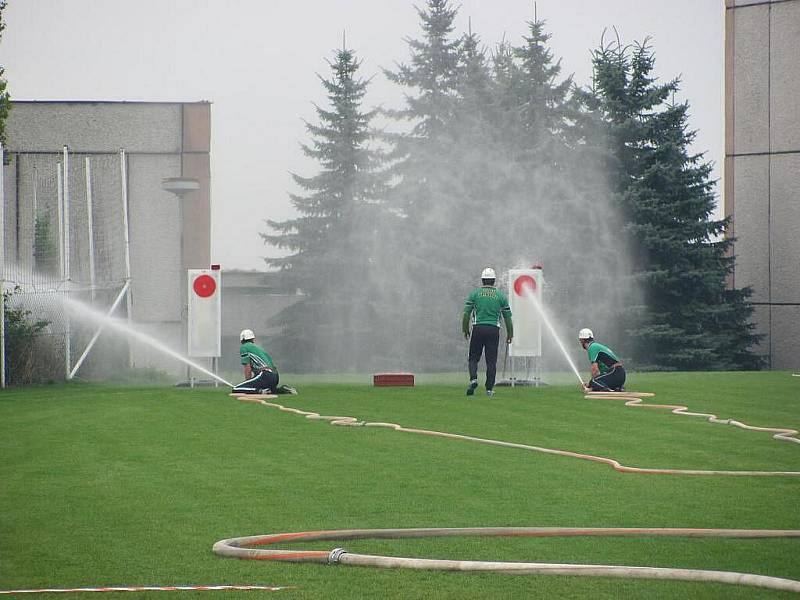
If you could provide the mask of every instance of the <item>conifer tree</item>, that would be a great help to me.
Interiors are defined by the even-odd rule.
[[[751,352],[758,338],[748,320],[752,312],[748,289],[726,289],[726,280],[732,269],[734,259],[729,253],[733,239],[723,237],[728,220],[713,220],[715,182],[710,180],[711,164],[688,150],[696,134],[688,128],[688,104],[670,101],[679,88],[678,80],[660,83],[653,75],[655,56],[646,42],[628,47],[617,44],[603,45],[593,53],[596,101],[607,122],[609,142],[615,158],[613,182],[618,191],[635,258],[634,275],[643,287],[645,304],[630,332],[637,343],[636,355],[641,364],[680,369],[758,368],[762,360]]]
[[[525,194],[515,205],[523,208],[523,214],[513,221],[509,239],[520,252],[522,240],[541,240],[543,227],[550,225],[558,227],[566,234],[575,220],[567,218],[569,201],[573,191],[569,174],[566,139],[572,103],[569,93],[572,86],[572,77],[567,77],[560,81],[560,61],[554,61],[552,52],[548,45],[550,34],[546,32],[544,20],[535,19],[528,22],[528,30],[521,45],[510,47],[511,62],[508,66],[506,90],[511,95],[506,127],[520,181],[515,183],[514,189]],[[538,255],[557,271],[564,273],[566,265],[554,264],[565,253],[557,252],[550,256],[543,256],[541,248],[529,247],[523,253]]]
[[[548,282],[547,302],[559,305],[558,317],[562,325],[584,322],[589,311],[595,319],[607,319],[613,311],[615,288],[606,284],[625,268],[619,260],[621,253],[613,251],[618,244],[608,230],[610,221],[607,207],[611,204],[601,165],[592,156],[591,132],[588,128],[590,112],[580,109],[580,102],[571,76],[562,76],[560,61],[554,58],[545,21],[535,18],[527,23],[528,29],[520,44],[501,43],[494,55],[494,70],[499,120],[509,167],[503,170],[506,220],[503,224],[505,252],[512,264],[521,257],[543,261]],[[602,218],[590,218],[595,210]]]
[[[449,231],[458,215],[453,176],[458,160],[453,152],[451,129],[456,108],[461,38],[454,34],[457,9],[447,0],[427,0],[425,7],[417,9],[422,31],[421,39],[409,39],[410,61],[398,65],[395,71],[384,69],[385,76],[403,89],[405,101],[403,108],[384,111],[402,130],[386,134],[385,139],[391,144],[389,173],[395,183],[388,197],[389,206],[400,219],[390,241],[399,260],[392,266],[394,281],[398,283],[396,302],[401,313],[396,316],[401,328],[393,333],[398,343],[398,354],[408,359],[407,368],[434,368],[439,359],[453,360],[451,326],[457,318],[453,311],[454,278],[464,274],[458,266],[442,258],[452,249],[453,237]],[[436,302],[420,302],[416,287],[423,281],[429,294]]]
[[[304,153],[319,162],[320,172],[310,178],[293,174],[294,181],[305,193],[289,195],[300,216],[282,222],[266,221],[273,232],[260,234],[265,242],[290,251],[288,256],[267,259],[267,264],[278,269],[283,288],[302,292],[302,299],[283,311],[273,320],[284,327],[276,351],[290,360],[290,368],[301,370],[333,369],[351,371],[368,365],[375,351],[373,347],[376,328],[376,290],[370,287],[380,245],[377,236],[379,222],[382,217],[386,178],[380,171],[384,159],[382,153],[371,146],[370,122],[376,111],[364,111],[361,106],[369,82],[357,77],[359,63],[350,49],[336,51],[329,78],[320,77],[328,97],[330,108],[315,107],[319,124],[306,123],[306,129],[312,141],[302,146]]]

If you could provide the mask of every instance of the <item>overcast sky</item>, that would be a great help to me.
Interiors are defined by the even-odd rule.
[[[414,5],[424,6],[425,0],[35,0],[9,0],[4,14],[7,25],[0,49],[12,98],[31,100],[77,100],[212,101],[212,259],[226,268],[264,269],[263,256],[278,252],[264,245],[257,234],[266,229],[262,219],[284,220],[295,215],[286,192],[294,190],[289,171],[312,176],[316,166],[303,157],[298,144],[306,141],[303,120],[315,121],[313,102],[324,104],[325,96],[316,74],[328,75],[327,60],[342,43],[342,31],[362,62],[361,75],[374,76],[365,104],[397,105],[399,92],[383,76],[380,69],[408,59],[407,37],[422,37]],[[694,148],[716,164],[714,178],[721,179],[724,147],[724,0],[537,0],[538,16],[546,21],[555,58],[562,58],[562,74],[573,74],[580,85],[590,81],[590,50],[598,45],[603,29],[616,27],[624,43],[650,36],[657,60],[656,73],[664,79],[682,77],[682,95],[691,105],[690,126],[699,131]],[[467,19],[489,49],[503,37],[517,45],[533,16],[533,2],[525,0],[461,0],[458,21],[459,32],[467,29]]]

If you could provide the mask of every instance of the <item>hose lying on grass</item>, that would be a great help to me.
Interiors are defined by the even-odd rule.
[[[261,395],[229,394],[243,401],[255,403],[282,411],[304,416],[309,419],[327,421],[332,425],[364,427],[385,427],[396,431],[479,443],[581,459],[607,464],[617,471],[623,473],[712,476],[777,476],[800,477],[800,471],[745,471],[642,468],[623,465],[614,459],[569,451],[491,439],[480,438],[466,435],[405,427],[394,423],[360,421],[354,417],[344,416],[328,416],[313,412],[285,406],[267,401],[277,397],[273,395]],[[653,394],[641,393],[634,396],[632,392],[626,397],[633,398]]]
[[[388,568],[426,569],[431,570],[499,572],[513,574],[570,575],[623,578],[660,579],[722,583],[751,586],[787,591],[800,592],[800,581],[747,573],[659,567],[594,565],[428,559],[369,555],[350,553],[339,547],[329,551],[269,549],[255,547],[284,542],[305,542],[325,540],[384,539],[463,536],[499,537],[614,536],[658,536],[756,538],[800,537],[800,530],[690,529],[668,528],[568,528],[546,527],[497,527],[492,528],[372,529],[317,531],[273,534],[233,538],[218,541],[213,546],[213,552],[219,555],[254,560],[271,560],[291,562],[307,562]]]
[[[796,438],[798,431],[794,429],[752,426],[733,419],[722,419],[711,413],[690,412],[687,406],[664,404],[642,404],[642,398],[656,396],[651,393],[627,392],[591,392],[584,396],[588,399],[608,399],[627,400],[624,405],[643,408],[664,409],[670,410],[674,414],[680,414],[688,416],[703,417],[712,423],[732,425],[743,429],[762,432],[774,432],[773,438],[789,442],[800,443],[800,439]]]
[[[0,590],[0,595],[42,594],[59,593],[133,592],[140,593],[154,591],[250,591],[254,590],[265,591],[276,591],[296,589],[292,586],[275,586],[253,585],[237,584],[233,585],[184,585],[162,586],[108,586],[73,588],[41,588],[6,590]]]

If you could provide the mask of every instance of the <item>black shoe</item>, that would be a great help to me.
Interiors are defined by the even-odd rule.
[[[475,389],[477,388],[478,384],[477,380],[471,380],[466,391],[466,396],[470,396],[474,395]]]

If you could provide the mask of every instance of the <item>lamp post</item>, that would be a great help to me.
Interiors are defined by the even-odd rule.
[[[170,177],[162,179],[162,189],[175,195],[178,199],[179,211],[180,247],[180,262],[179,266],[180,276],[180,288],[179,297],[180,315],[183,341],[186,341],[188,332],[184,315],[186,311],[188,301],[185,296],[186,290],[186,275],[187,271],[185,262],[184,249],[184,205],[183,200],[188,193],[198,190],[200,186],[198,180],[192,178],[180,177]],[[187,380],[191,382],[191,369],[187,364]]]

